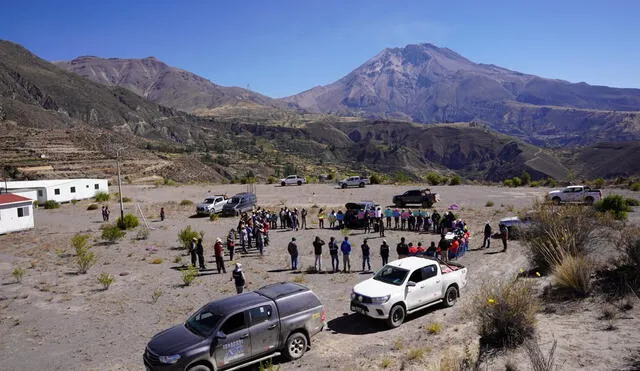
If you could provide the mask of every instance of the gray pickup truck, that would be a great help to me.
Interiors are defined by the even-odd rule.
[[[284,282],[265,286],[255,291],[226,298],[209,303],[196,312],[184,323],[173,327],[155,335],[148,344],[143,356],[144,363],[147,370],[178,370],[199,371],[234,370],[281,355],[290,360],[301,358],[310,344],[311,337],[322,331],[326,320],[324,308],[319,299],[312,291],[302,285]]]

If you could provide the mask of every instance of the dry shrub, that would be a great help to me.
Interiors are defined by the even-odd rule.
[[[444,352],[439,362],[431,362],[430,358],[429,366],[425,370],[432,371],[468,371],[481,369],[478,359],[479,354],[479,350],[477,346],[472,347],[467,343],[464,347],[463,351],[458,350],[460,349],[447,348]]]
[[[534,207],[531,226],[527,228],[523,236],[528,249],[527,254],[531,265],[539,271],[545,273],[551,272],[555,266],[561,264],[565,256],[587,256],[591,247],[607,240],[609,236],[606,231],[610,231],[613,222],[610,217],[602,216],[589,206],[577,205],[567,205],[559,206],[537,203]]]
[[[591,286],[589,281],[594,270],[594,261],[588,258],[581,256],[575,257],[570,255],[566,255],[560,264],[554,267],[553,275],[556,285],[561,288],[569,290],[575,295],[579,297],[584,297],[589,294]]]
[[[557,340],[554,341],[550,350],[547,356],[545,357],[537,341],[530,339],[525,344],[527,352],[533,371],[553,371],[558,368],[554,365],[555,361],[555,352],[557,344]]]
[[[613,269],[598,272],[600,288],[605,294],[616,297],[623,297],[629,294],[637,294],[640,290],[640,236],[640,227],[636,226],[630,226],[620,230],[620,237],[613,244],[620,247],[620,255],[615,263],[615,268]]]
[[[440,323],[436,322],[426,325],[425,328],[428,333],[433,335],[441,333],[443,329],[443,325]]]
[[[517,279],[513,281],[505,281],[482,285],[480,292],[473,298],[471,313],[475,320],[481,340],[485,344],[492,347],[515,347],[521,344],[527,339],[532,337],[536,328],[536,314],[539,309],[539,304],[533,290],[533,281],[525,279]]]

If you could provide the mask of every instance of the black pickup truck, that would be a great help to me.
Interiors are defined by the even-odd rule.
[[[285,282],[266,286],[255,291],[226,298],[209,303],[196,312],[185,322],[159,333],[153,337],[146,347],[143,357],[146,370],[214,371],[238,369],[282,354],[291,360],[300,358],[308,348],[311,338],[323,329],[326,318],[325,311],[318,297],[309,289],[301,285]]]
[[[404,193],[400,195],[393,196],[392,200],[393,204],[399,207],[403,207],[406,205],[414,204],[418,204],[425,208],[430,208],[434,204],[439,201],[439,195],[436,193],[431,193],[430,189],[416,189],[412,190],[409,190]]]

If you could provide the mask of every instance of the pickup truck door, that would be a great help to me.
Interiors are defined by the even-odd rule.
[[[422,268],[422,275],[424,279],[422,283],[426,292],[426,301],[427,303],[435,301],[441,299],[443,295],[444,290],[443,289],[444,281],[442,275],[439,274],[439,270],[437,264],[433,264]]]
[[[249,317],[247,311],[242,311],[229,316],[221,326],[215,340],[214,353],[215,362],[218,368],[224,367],[242,362],[251,357],[251,347],[249,329],[247,325]]]
[[[280,326],[279,319],[271,303],[249,309],[250,321],[250,332],[252,356],[257,356],[263,354],[274,352],[278,347],[280,338]]]
[[[420,306],[427,303],[427,291],[422,278],[422,268],[421,268],[414,271],[411,275],[408,281],[406,288],[405,301],[406,305],[409,310]],[[415,283],[415,286],[409,284],[409,282]]]

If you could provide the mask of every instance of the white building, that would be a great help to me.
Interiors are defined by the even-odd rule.
[[[0,194],[0,235],[6,233],[24,230],[34,228],[33,204],[33,200],[22,196],[9,193]]]
[[[23,181],[15,181],[7,182],[6,187],[9,192],[21,193],[35,190],[37,193],[37,200],[40,205],[44,204],[47,200],[53,200],[60,203],[76,200],[86,199],[94,197],[99,192],[103,192],[108,193],[108,181],[105,179],[63,179],[59,180],[45,180]],[[5,184],[0,181],[0,188],[4,191]]]

